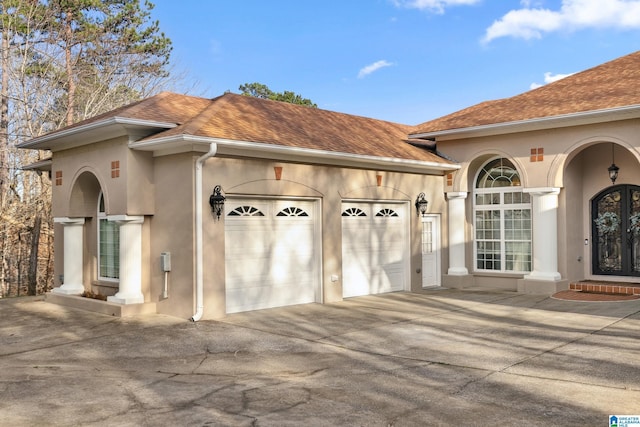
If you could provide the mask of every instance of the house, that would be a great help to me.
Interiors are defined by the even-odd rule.
[[[459,161],[460,170],[447,175],[445,189],[448,205],[448,270],[442,285],[451,287],[496,286],[528,293],[553,293],[566,287],[568,283],[583,280],[637,281],[640,274],[640,117],[640,52],[636,52],[545,86],[510,98],[485,102],[417,126],[410,133],[410,137],[435,140],[438,150]]]
[[[49,298],[60,303],[86,306],[95,302],[75,297],[87,290],[109,297],[100,309],[115,314],[150,311],[186,318],[214,318],[235,312],[302,303],[340,301],[343,297],[439,286],[440,253],[434,251],[427,283],[422,278],[422,223],[435,224],[429,238],[436,238],[445,208],[442,174],[459,169],[458,164],[437,155],[429,144],[408,141],[409,126],[228,93],[212,100],[169,93],[163,93],[23,143],[22,148],[45,149],[52,152],[53,213],[55,226],[56,284]],[[429,215],[417,216],[413,203],[422,192],[429,204]],[[211,196],[217,196],[225,205],[210,207]]]
[[[640,51],[517,96],[482,103],[415,127],[232,94],[210,99],[163,93],[23,143],[21,148],[50,150],[52,175],[56,260],[56,286],[48,296],[52,301],[119,314],[149,311],[195,319],[221,317],[228,313],[312,302],[331,302],[354,296],[433,287],[498,287],[521,292],[550,294],[568,287],[570,281],[597,279],[632,281],[640,274],[640,88],[640,55]],[[77,296],[86,290],[108,296],[108,302],[100,305]]]

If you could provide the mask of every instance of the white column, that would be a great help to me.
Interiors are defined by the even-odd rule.
[[[64,247],[63,254],[64,258],[63,273],[63,284],[59,287],[52,289],[52,293],[67,295],[79,295],[84,292],[83,277],[83,238],[84,218],[75,218],[59,217],[54,219],[54,223],[58,223],[63,225],[63,243]]]
[[[448,203],[448,226],[449,248],[449,262],[448,275],[468,275],[468,271],[466,267],[465,254],[465,226],[466,222],[465,207],[465,200],[467,196],[467,192],[446,192]]]
[[[548,187],[550,188],[538,188],[524,189],[523,192],[531,194],[532,198],[532,231],[533,259],[532,272],[524,277],[526,279],[556,281],[561,279],[561,275],[558,271],[558,262],[557,257],[558,253],[557,242],[557,217],[559,188]]]
[[[144,216],[115,215],[106,217],[110,221],[115,221],[119,226],[119,239],[120,243],[119,252],[119,291],[113,296],[108,297],[108,301],[123,304],[135,304],[144,302],[144,297],[141,290],[142,280],[142,225],[144,221]]]

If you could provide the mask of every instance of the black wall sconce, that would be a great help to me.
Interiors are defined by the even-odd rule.
[[[209,200],[210,206],[211,204],[212,211],[216,216],[219,221],[224,205],[226,199],[224,195],[222,195],[222,190],[220,185],[216,185],[213,190],[213,192]]]
[[[425,193],[421,192],[417,197],[415,203],[416,210],[417,216],[423,216],[427,213],[428,202],[425,197]]]
[[[620,169],[616,164],[615,166],[614,157],[614,150],[615,144],[612,143],[612,162],[611,166],[608,167],[609,178],[611,179],[612,184],[615,184],[616,178],[617,180],[619,169]]]

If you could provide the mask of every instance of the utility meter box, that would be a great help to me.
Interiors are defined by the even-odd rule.
[[[171,253],[169,252],[164,252],[162,253],[161,254],[160,261],[161,267],[163,272],[170,272],[171,270]]]

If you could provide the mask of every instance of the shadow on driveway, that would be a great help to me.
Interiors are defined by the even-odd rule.
[[[4,425],[233,426],[320,426],[353,425],[361,426],[490,425],[499,420],[500,425],[606,425],[609,414],[640,414],[640,301],[592,303],[555,300],[547,297],[500,291],[440,290],[417,293],[398,293],[354,298],[331,304],[311,304],[229,315],[220,321],[191,322],[159,315],[115,318],[49,304],[36,297],[0,301],[0,411]]]

